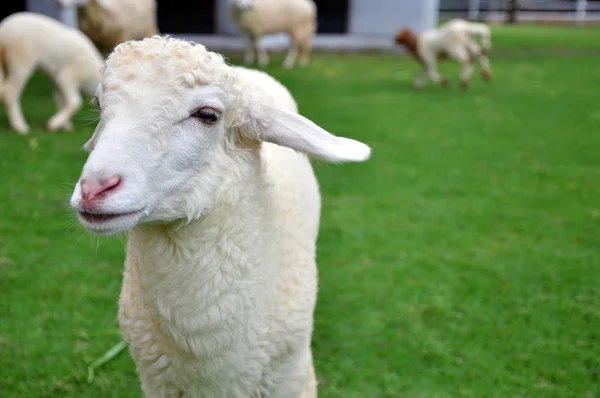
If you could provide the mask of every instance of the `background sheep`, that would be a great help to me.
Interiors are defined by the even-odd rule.
[[[89,37],[100,51],[107,53],[111,52],[115,46],[128,40],[142,39],[159,33],[156,12],[156,0],[57,0],[59,7],[77,7],[77,18],[79,29]]]
[[[299,64],[304,67],[308,64],[311,50],[311,42],[317,28],[316,16],[317,12],[315,3],[311,0],[232,0],[231,7],[232,17],[239,27],[248,37],[247,49],[244,58],[244,63],[253,64],[256,54],[259,66],[266,66],[270,60],[262,42],[263,35],[278,33],[289,33],[291,44],[283,64],[285,68],[293,68],[299,51],[300,55]]]
[[[408,52],[420,61],[422,69],[413,84],[417,88],[422,87],[426,77],[445,86],[450,82],[437,72],[437,60],[448,57],[453,58],[464,66],[460,80],[461,86],[466,89],[473,71],[472,57],[479,56],[482,75],[486,81],[491,80],[490,66],[487,54],[491,46],[491,32],[488,26],[484,24],[471,22],[459,19],[454,19],[436,29],[426,31],[419,35],[406,28],[399,31],[395,38],[396,43],[404,45]],[[481,41],[481,46],[476,43],[475,37],[479,37]]]
[[[33,72],[39,67],[50,78],[54,86],[54,98],[58,109],[56,114],[47,123],[47,130],[52,131],[62,128],[69,130],[72,128],[71,117],[80,107],[82,102],[79,89],[92,97],[100,78],[100,68],[104,60],[91,41],[80,32],[44,15],[25,12],[12,14],[0,23],[0,95],[6,106],[10,125],[15,131],[24,134],[30,130],[21,111],[20,100],[22,90]]]
[[[119,45],[106,61],[96,99],[102,110],[99,126],[85,148],[91,151],[70,201],[81,223],[93,233],[108,235],[130,230],[124,281],[120,300],[119,321],[141,378],[142,389],[148,397],[182,396],[197,397],[315,397],[316,387],[310,344],[317,283],[315,253],[320,214],[320,197],[317,182],[307,157],[294,149],[326,161],[366,161],[371,149],[358,141],[333,136],[309,120],[297,114],[295,102],[286,88],[264,73],[226,65],[222,57],[198,45],[170,38],[155,37]]]

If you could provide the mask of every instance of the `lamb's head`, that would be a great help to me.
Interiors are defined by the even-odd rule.
[[[410,47],[415,45],[417,39],[415,33],[411,30],[407,28],[402,28],[396,34],[394,39],[396,43],[400,45],[404,45]]]
[[[259,159],[261,140],[289,147],[319,159],[334,162],[367,160],[370,155],[370,147],[353,140],[334,136],[300,115],[277,107],[272,97],[263,92],[237,69],[227,65],[220,55],[208,51],[201,45],[171,38],[156,36],[139,41],[130,41],[117,46],[104,65],[96,99],[101,110],[99,123],[92,137],[83,147],[90,152],[71,199],[71,206],[77,210],[79,221],[93,233],[108,235],[128,230],[140,223],[153,222],[165,223],[198,218],[210,211],[211,207],[224,196],[224,188]]]

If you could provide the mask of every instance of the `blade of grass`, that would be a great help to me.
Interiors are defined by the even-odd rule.
[[[126,347],[126,344],[123,340],[114,346],[101,357],[92,363],[88,368],[88,377],[87,379],[88,383],[92,383],[94,379],[94,370],[111,360],[115,357]]]

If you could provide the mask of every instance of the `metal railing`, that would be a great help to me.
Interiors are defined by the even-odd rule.
[[[440,0],[440,19],[446,19],[458,17],[493,22],[509,21],[520,22],[546,22],[583,24],[592,22],[596,23],[600,22],[600,0]]]

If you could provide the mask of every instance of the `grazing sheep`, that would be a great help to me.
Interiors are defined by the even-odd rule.
[[[364,161],[370,157],[370,147],[353,140],[334,136],[296,112],[296,104],[287,89],[264,72],[228,66],[220,56],[201,45],[166,37],[155,37],[118,45],[105,64],[96,98],[101,110],[100,122],[91,139],[83,147],[91,152],[70,200],[80,222],[93,233],[107,235],[130,231],[123,284],[120,298],[119,322],[141,378],[141,387],[147,397],[316,397],[316,383],[310,347],[317,287],[315,253],[321,207],[318,185],[307,155],[329,162]]]
[[[454,59],[463,65],[463,69],[460,82],[462,87],[466,89],[473,71],[472,58],[478,55],[480,63],[482,75],[487,82],[491,80],[490,66],[487,54],[491,46],[491,32],[488,26],[484,24],[471,22],[459,19],[454,19],[436,29],[429,30],[417,35],[410,30],[405,28],[400,30],[395,37],[396,43],[404,45],[408,52],[416,58],[422,65],[422,69],[414,82],[415,88],[422,88],[426,77],[443,86],[447,86],[449,82],[437,72],[437,60],[448,57]],[[481,46],[473,39],[478,36],[481,40]]]
[[[231,15],[240,28],[248,37],[247,49],[244,58],[244,63],[249,64],[254,62],[256,53],[259,65],[265,67],[270,60],[262,41],[263,35],[278,33],[288,33],[292,42],[282,66],[288,69],[294,66],[298,53],[300,53],[299,65],[304,67],[308,64],[311,50],[311,42],[317,28],[316,16],[317,12],[315,3],[311,0],[232,0],[231,7]]]
[[[19,12],[6,17],[0,24],[0,95],[6,107],[11,128],[22,134],[28,133],[29,129],[21,110],[20,99],[24,87],[34,71],[38,68],[48,76],[54,85],[54,98],[58,111],[47,123],[46,130],[53,131],[61,129],[72,130],[71,116],[81,107],[82,102],[80,90],[92,97],[100,80],[100,69],[104,60],[91,41],[79,31],[71,28],[52,18],[41,14],[26,12]]]
[[[116,45],[129,40],[135,40],[159,34],[157,23],[157,9],[156,0],[57,0],[59,7],[77,7],[77,18],[79,29],[87,35],[101,52],[108,53],[112,51]]]

